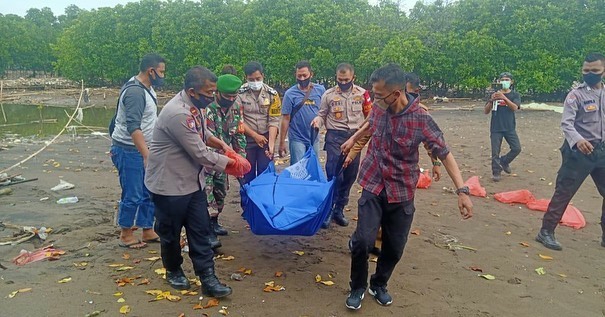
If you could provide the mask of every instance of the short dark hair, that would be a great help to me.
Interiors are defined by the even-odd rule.
[[[250,61],[245,65],[243,69],[246,76],[250,75],[258,71],[262,74],[264,73],[264,70],[262,65],[258,62],[254,61]]]
[[[416,88],[420,87],[420,79],[418,75],[412,72],[406,74],[406,82],[411,84],[414,88]]]
[[[295,68],[296,70],[304,68],[308,68],[309,70],[309,72],[313,72],[312,68],[308,60],[303,60],[296,63]]]
[[[146,71],[150,68],[156,68],[161,63],[165,63],[165,59],[158,54],[156,53],[151,53],[144,55],[141,61],[139,69],[142,73]]]
[[[370,83],[375,83],[380,81],[384,81],[386,86],[395,86],[396,88],[403,89],[406,83],[406,73],[396,64],[388,64],[384,66],[377,69],[371,74],[370,79]]]
[[[500,79],[505,77],[510,79],[512,80],[514,79],[512,74],[509,72],[504,72],[500,74],[498,78]]]
[[[590,62],[601,61],[605,66],[605,57],[603,54],[594,52],[592,53],[590,53],[586,56],[584,61],[590,63]]]
[[[336,70],[337,73],[343,73],[349,71],[353,73],[354,73],[354,68],[351,64],[347,63],[341,63],[337,65]]]
[[[221,74],[228,74],[237,75],[237,71],[235,67],[233,65],[227,64],[222,69]]]
[[[187,71],[185,75],[184,88],[186,91],[190,88],[199,89],[204,87],[207,81],[213,82],[217,82],[218,78],[215,74],[205,67],[197,65],[193,67]]]

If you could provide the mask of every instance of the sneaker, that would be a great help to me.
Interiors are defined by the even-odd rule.
[[[494,173],[492,176],[492,180],[495,182],[499,182],[501,179],[501,174],[499,173]]]
[[[369,292],[369,294],[373,296],[379,304],[383,306],[387,306],[391,304],[392,302],[392,297],[389,295],[387,290],[385,286],[382,286],[378,287],[370,287]]]
[[[501,166],[504,172],[511,175],[512,171],[509,164],[501,164]]]
[[[345,304],[347,308],[354,310],[357,310],[361,308],[361,303],[364,297],[365,292],[365,288],[359,288],[351,291],[347,299]]]

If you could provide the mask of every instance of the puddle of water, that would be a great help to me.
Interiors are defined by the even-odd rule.
[[[7,120],[6,123],[0,112],[0,138],[7,134],[17,134],[24,137],[35,136],[43,137],[56,135],[64,127],[68,120],[68,117],[65,112],[66,111],[71,115],[75,108],[29,105],[5,104],[3,105]],[[116,109],[94,108],[83,109],[83,117],[82,124],[91,127],[96,131],[107,132],[107,127]],[[92,131],[82,128],[77,128],[77,134],[90,134]],[[76,122],[72,121],[71,126],[79,126]],[[72,133],[68,129],[65,134]]]

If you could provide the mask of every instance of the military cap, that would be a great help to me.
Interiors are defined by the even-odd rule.
[[[232,94],[237,93],[240,88],[242,85],[242,80],[240,80],[237,76],[230,74],[226,74],[218,77],[217,84],[217,90],[222,93]]]

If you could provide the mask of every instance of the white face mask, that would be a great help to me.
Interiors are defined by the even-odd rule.
[[[248,81],[248,84],[251,89],[255,91],[258,91],[262,89],[263,85],[263,81]]]
[[[511,85],[511,81],[508,81],[504,80],[506,81],[501,81],[502,86],[504,90],[506,90],[510,89]]]

